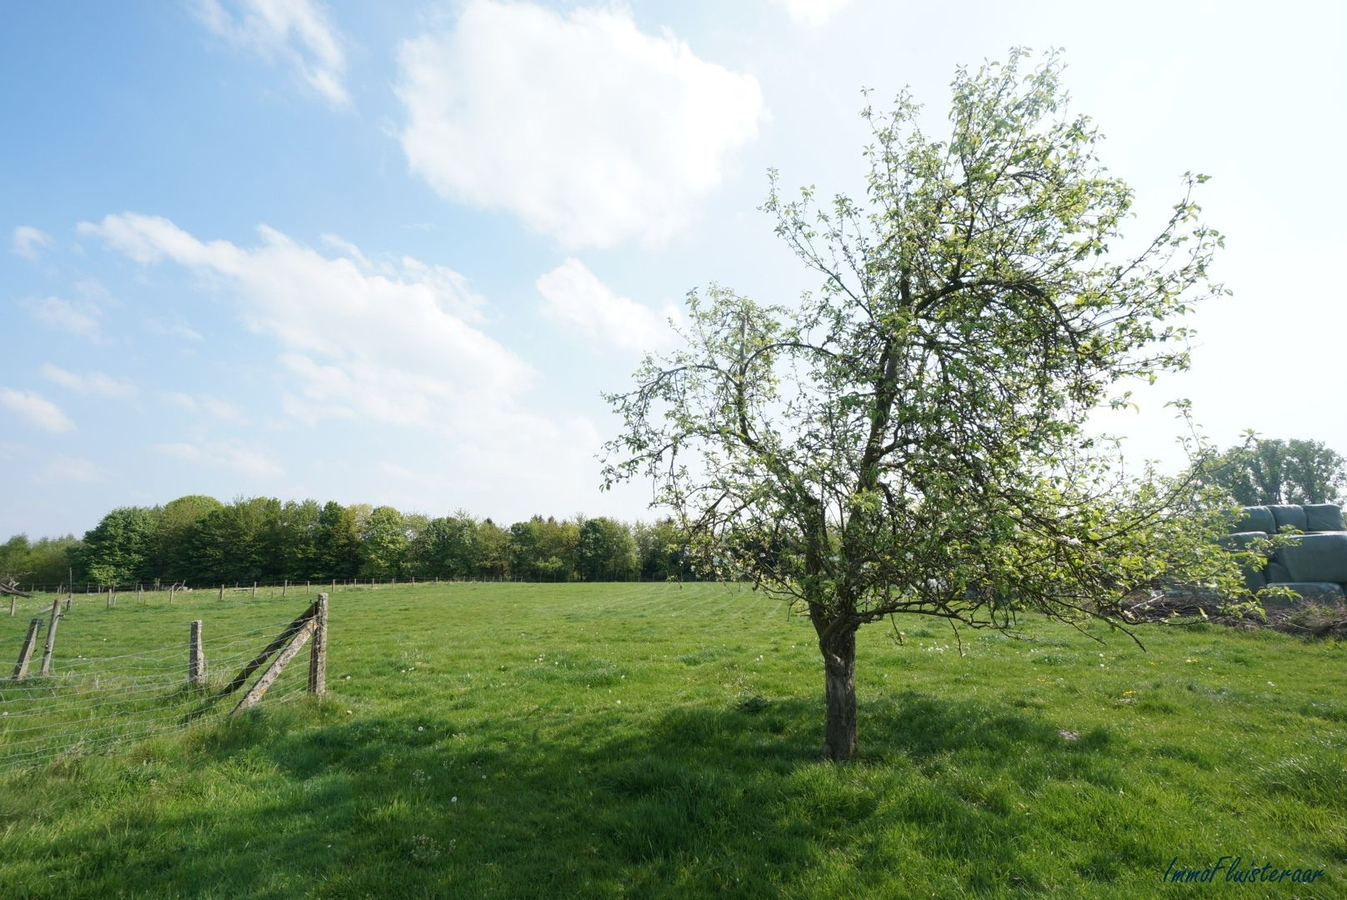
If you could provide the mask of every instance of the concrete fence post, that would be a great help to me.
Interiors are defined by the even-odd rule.
[[[28,669],[36,644],[43,620],[40,616],[31,620],[13,675],[12,680],[21,680],[27,676]]]
[[[52,662],[52,656],[54,649],[58,622],[60,615],[60,607],[61,601],[59,597],[53,601],[50,620],[40,668],[40,674],[45,676],[51,674]]]
[[[189,644],[189,681],[195,686],[204,686],[206,682],[206,660],[204,654],[202,639],[202,620],[195,620],[190,623]]]
[[[310,648],[310,665],[308,691],[312,696],[323,696],[325,692],[325,682],[328,608],[329,596],[320,592],[313,618],[314,631]]]

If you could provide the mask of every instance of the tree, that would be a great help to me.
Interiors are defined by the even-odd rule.
[[[82,569],[99,584],[112,585],[151,581],[153,577],[153,562],[158,543],[159,517],[157,511],[141,507],[124,507],[113,510],[104,516],[97,526],[85,534],[79,554]]]
[[[1134,195],[1097,161],[1099,137],[1087,118],[1069,114],[1057,80],[1062,66],[1056,54],[1025,73],[1025,51],[1015,49],[1006,63],[958,71],[953,81],[949,140],[929,140],[916,126],[918,108],[904,92],[889,113],[862,111],[872,130],[866,204],[841,196],[821,205],[810,187],[794,202],[782,198],[774,171],[765,210],[776,218],[776,232],[824,283],[790,308],[760,305],[719,286],[690,294],[683,349],[643,360],[631,391],[606,396],[623,421],[622,433],[606,445],[605,485],[645,474],[656,486],[652,505],[669,506],[695,541],[704,566],[800,603],[816,630],[826,685],[824,758],[844,761],[856,753],[855,635],[860,627],[901,613],[933,616],[975,627],[1010,628],[1027,608],[1072,621],[1089,614],[1117,622],[1123,596],[1185,578],[1240,591],[1230,559],[1213,546],[1225,509],[1202,510],[1208,496],[1186,481],[1119,473],[1115,446],[1090,439],[1081,428],[1091,410],[1111,401],[1120,381],[1186,367],[1185,330],[1172,321],[1196,300],[1224,292],[1207,277],[1220,235],[1200,222],[1192,194],[1203,176],[1186,175],[1186,192],[1159,233],[1132,259],[1114,252]]]
[[[1347,490],[1347,460],[1321,442],[1309,440],[1273,440],[1260,438],[1250,431],[1244,443],[1230,448],[1208,462],[1202,469],[1203,480],[1228,490],[1240,505],[1291,504],[1342,502]]]
[[[159,541],[154,575],[162,580],[175,581],[185,579],[192,570],[192,554],[191,537],[193,526],[208,513],[220,509],[223,505],[215,498],[203,495],[187,495],[166,503],[160,513]]]
[[[599,517],[586,520],[579,530],[576,554],[576,567],[581,578],[590,581],[611,581],[624,580],[636,574],[638,570],[635,544],[627,526],[610,518]]]
[[[362,576],[387,577],[399,575],[408,547],[408,538],[403,515],[393,507],[381,506],[373,509],[365,520],[360,539],[360,572]]]
[[[359,565],[359,534],[354,507],[344,506],[334,501],[329,501],[321,508],[315,528],[315,551],[317,565],[323,578],[347,580],[356,576]]]

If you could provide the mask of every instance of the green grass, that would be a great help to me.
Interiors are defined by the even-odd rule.
[[[1215,628],[1142,630],[1149,653],[1102,627],[1103,647],[1059,624],[1030,621],[1030,642],[965,631],[963,658],[949,628],[911,621],[902,647],[879,625],[861,631],[858,668],[862,760],[846,767],[820,763],[822,672],[809,624],[756,593],[720,585],[452,585],[339,591],[332,597],[328,702],[271,702],[228,724],[217,717],[146,741],[72,753],[39,767],[0,774],[0,897],[617,897],[621,896],[902,897],[1148,897],[1238,892],[1240,896],[1347,897],[1347,644]],[[58,655],[111,656],[179,645],[185,673],[187,621],[204,619],[208,659],[212,637],[285,621],[305,599],[225,599],[197,592],[174,604],[81,602],[59,628]],[[1323,868],[1328,875],[1313,885],[1161,884],[1168,863],[1206,867],[1222,855],[1243,856],[1245,865]],[[0,620],[7,665],[30,614]],[[305,655],[276,687],[281,701],[303,684]]]

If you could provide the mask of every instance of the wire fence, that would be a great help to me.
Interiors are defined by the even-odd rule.
[[[126,582],[110,585],[89,581],[77,581],[72,584],[22,581],[16,583],[16,587],[26,593],[90,595],[105,595],[110,592],[119,596],[131,593],[215,593],[236,594],[253,591],[329,590],[440,585],[459,583],[510,583],[533,584],[584,583],[631,583],[660,584],[679,581],[675,578],[652,578],[633,576],[628,578],[582,581],[564,578],[540,578],[508,574],[502,575],[380,577],[312,579],[211,583],[197,582]],[[716,580],[688,578],[687,583],[710,583]]]
[[[115,656],[60,657],[50,673],[0,681],[0,773],[94,752],[106,752],[119,746],[222,717],[233,706],[223,690],[233,676],[256,657],[260,646],[292,623],[277,621],[203,639],[206,672],[196,682],[190,678],[188,634],[178,643]],[[267,706],[304,697],[307,685],[302,675],[280,678],[267,695]]]

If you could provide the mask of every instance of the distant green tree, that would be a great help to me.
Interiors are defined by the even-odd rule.
[[[359,549],[360,539],[355,509],[330,500],[321,508],[315,528],[315,556],[317,569],[323,579],[347,580],[356,577],[359,571]]]
[[[159,543],[156,553],[154,576],[162,581],[169,582],[179,581],[187,577],[193,569],[191,537],[193,526],[208,513],[223,507],[221,502],[212,497],[201,495],[185,495],[164,505],[160,513]]]
[[[511,545],[509,532],[494,523],[491,518],[486,518],[479,524],[477,531],[477,570],[474,574],[481,577],[506,577],[511,575],[510,564]]]
[[[628,527],[624,524],[605,516],[586,520],[580,527],[577,554],[577,567],[580,577],[588,581],[611,581],[626,580],[635,576],[638,571],[638,563],[635,544]]]
[[[141,507],[124,507],[113,510],[104,516],[97,526],[85,534],[79,555],[82,567],[92,577],[96,570],[101,577],[94,579],[103,584],[128,584],[138,582],[152,583],[154,555],[157,547],[159,518],[155,511]]]
[[[380,506],[372,510],[366,519],[360,538],[360,575],[367,577],[385,578],[398,576],[409,545],[404,516],[397,510],[388,506]]]
[[[666,517],[653,523],[637,522],[631,530],[639,562],[640,578],[647,581],[688,580],[695,578],[687,553],[688,538],[677,526],[672,519]]]
[[[200,585],[263,582],[272,581],[278,570],[276,555],[276,523],[279,517],[280,502],[273,497],[236,498],[229,504],[208,513],[193,523],[191,534],[191,560],[188,572],[190,580]]]
[[[1205,482],[1223,487],[1242,505],[1326,503],[1342,503],[1347,492],[1347,460],[1323,443],[1310,440],[1263,439],[1249,432],[1244,443],[1232,447],[1208,461],[1199,469]]]
[[[281,577],[293,581],[323,578],[325,574],[319,557],[318,546],[319,522],[321,508],[315,500],[307,499],[303,501],[288,501],[280,505],[276,526],[275,542],[279,550]]]
[[[568,581],[577,577],[576,555],[580,526],[574,521],[560,521],[535,515],[529,520],[513,524],[510,529],[510,571],[515,577],[540,581]]]

